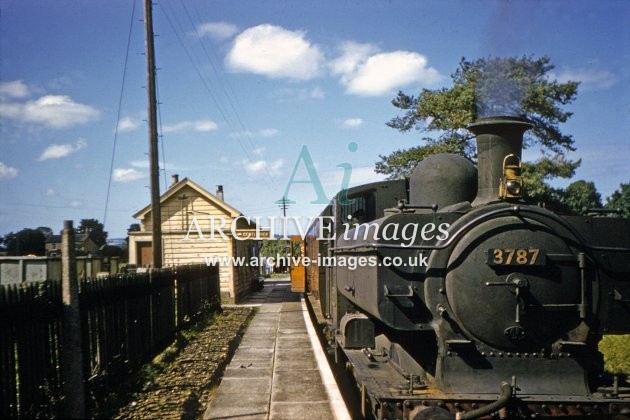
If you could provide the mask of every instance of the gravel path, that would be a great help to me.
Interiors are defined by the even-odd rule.
[[[255,311],[252,307],[229,307],[216,317],[213,322],[201,328],[198,334],[183,348],[178,352],[174,360],[159,374],[143,386],[143,390],[134,396],[133,400],[119,411],[115,418],[121,419],[134,418],[173,418],[193,419],[201,417],[219,381],[224,368],[231,357],[249,320]]]

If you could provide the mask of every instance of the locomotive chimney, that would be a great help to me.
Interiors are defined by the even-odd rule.
[[[224,201],[224,198],[223,185],[217,185],[216,193],[216,197],[222,201]]]
[[[515,117],[492,117],[481,119],[471,124],[467,128],[476,135],[478,162],[478,187],[477,198],[472,202],[473,206],[496,201],[501,198],[500,188],[504,174],[506,161],[511,160],[517,162],[520,170],[520,163],[523,139],[523,134],[534,125],[526,120]],[[506,159],[509,155],[513,156]]]

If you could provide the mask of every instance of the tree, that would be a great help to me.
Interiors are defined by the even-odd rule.
[[[584,209],[600,208],[602,207],[601,196],[597,191],[593,182],[589,182],[582,180],[571,183],[563,192],[564,197],[563,201],[568,208],[569,212],[578,214],[583,212]]]
[[[104,231],[104,225],[95,219],[82,219],[77,229],[76,228],[76,233],[87,234],[90,239],[99,247],[106,245],[108,233]]]
[[[8,255],[13,256],[32,255],[41,256],[45,255],[45,246],[46,236],[39,230],[26,228],[16,233],[12,232],[4,236],[3,243],[5,244]]]
[[[526,189],[526,193],[530,203],[533,204],[543,205],[550,210],[558,212],[567,213],[569,209],[564,202],[565,197],[562,189],[553,188],[546,183],[551,179],[558,177],[565,178],[569,178],[573,176],[580,162],[581,161],[574,162],[568,161],[563,158],[558,158],[554,161],[547,157],[543,157],[534,164],[523,163],[523,170],[522,175]]]
[[[127,250],[122,248],[118,246],[108,245],[104,245],[106,246],[101,247],[100,252],[103,257],[116,257],[125,258],[127,255]]]
[[[289,243],[287,240],[280,240],[271,239],[262,241],[262,246],[260,250],[260,255],[263,257],[269,257],[276,258],[279,256],[286,256],[288,251]]]
[[[41,226],[35,229],[43,233],[43,235],[47,238],[53,235],[54,233],[52,229],[48,227]]]
[[[139,223],[132,223],[127,230],[127,237],[125,238],[126,244],[127,242],[127,248],[129,245],[129,235],[133,232],[137,232],[141,231],[141,227]]]
[[[611,196],[607,198],[606,202],[605,207],[611,209],[621,209],[621,214],[625,217],[630,217],[630,183],[621,183],[619,189],[613,192]]]
[[[572,137],[561,132],[559,125],[567,121],[573,113],[562,110],[562,106],[571,103],[577,95],[578,82],[560,83],[549,78],[549,72],[554,68],[548,57],[537,58],[524,56],[520,58],[484,58],[473,61],[461,60],[458,68],[452,76],[452,87],[434,90],[424,89],[417,98],[400,92],[392,101],[393,106],[404,111],[403,115],[394,118],[386,124],[402,132],[413,130],[434,135],[421,138],[426,144],[406,150],[398,150],[387,156],[380,156],[381,161],[376,163],[375,171],[387,175],[392,179],[408,176],[419,161],[434,153],[449,152],[461,154],[471,160],[475,160],[475,149],[471,141],[473,135],[464,128],[482,116],[509,115],[526,118],[533,123],[533,128],[525,134],[525,147],[540,145],[545,157],[526,166],[526,177],[535,182],[534,188],[527,190],[528,202],[546,201],[555,194],[546,182],[551,176],[571,177],[580,163],[567,160],[564,153],[574,150]]]

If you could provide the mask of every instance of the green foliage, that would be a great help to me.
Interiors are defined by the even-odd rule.
[[[40,231],[47,238],[53,235],[54,233],[52,229],[48,227],[41,226],[36,228],[36,230]]]
[[[593,182],[589,182],[582,180],[571,183],[563,192],[564,198],[564,202],[571,212],[576,213],[580,213],[584,211],[584,209],[601,208],[602,206],[601,196],[597,191]]]
[[[422,146],[418,146],[402,150],[398,150],[387,156],[380,155],[381,161],[376,163],[376,172],[389,175],[389,179],[396,179],[410,176],[413,170],[419,162],[431,155],[439,153],[454,153],[463,155],[467,155],[463,143],[452,141],[436,142],[428,139],[429,144]]]
[[[137,232],[141,231],[141,225],[138,223],[132,223],[127,230],[127,235],[128,235],[125,239],[128,248],[129,240],[129,234],[132,232]]]
[[[611,196],[607,198],[606,202],[605,207],[611,209],[621,209],[621,214],[625,217],[630,217],[630,182],[628,183],[622,183],[619,188]]]
[[[617,374],[630,375],[630,335],[616,335],[618,336],[608,335],[603,337],[599,344],[599,349],[602,353],[604,357],[604,367],[606,371],[612,374]]]
[[[416,97],[400,92],[392,101],[392,105],[405,112],[390,120],[387,125],[402,132],[416,130],[422,133],[432,133],[434,137],[423,137],[424,145],[379,156],[381,160],[376,163],[375,172],[386,174],[391,179],[408,176],[419,162],[430,155],[444,152],[461,154],[474,162],[476,156],[471,134],[465,127],[482,116],[511,115],[526,118],[534,124],[525,136],[525,146],[539,145],[545,154],[540,160],[524,165],[527,201],[533,203],[544,203],[551,208],[560,208],[570,212],[582,201],[590,202],[578,187],[567,193],[574,202],[567,206],[561,202],[566,198],[565,192],[548,186],[548,181],[555,177],[570,178],[581,162],[567,160],[564,153],[574,150],[572,137],[561,132],[559,125],[569,119],[573,113],[562,110],[562,106],[572,103],[577,94],[578,82],[560,83],[549,78],[549,72],[554,68],[548,57],[536,58],[526,56],[518,58],[484,58],[471,61],[462,58],[458,68],[452,76],[452,87],[433,90],[425,89]]]
[[[88,234],[89,238],[98,246],[100,247],[106,244],[108,233],[104,231],[104,225],[96,219],[81,219],[79,226],[76,230],[76,233]]]
[[[573,140],[571,136],[562,134],[558,126],[568,120],[573,113],[561,110],[561,106],[571,103],[577,95],[578,82],[559,83],[549,79],[548,74],[553,68],[548,57],[536,59],[527,56],[519,58],[484,58],[473,61],[461,60],[458,68],[452,76],[453,87],[434,90],[424,89],[417,98],[400,92],[392,101],[393,106],[406,112],[402,115],[394,118],[387,123],[388,126],[404,132],[414,129],[424,132],[438,132],[438,142],[447,141],[465,143],[472,138],[471,134],[463,130],[471,123],[481,117],[500,115],[513,115],[527,118],[535,125],[530,132],[529,140],[539,143],[545,149],[556,154],[562,154],[566,151],[573,150]],[[473,150],[465,145],[461,145],[468,152]]]
[[[118,257],[122,259],[126,259],[128,250],[117,246],[105,245],[100,250],[101,255],[104,257]]]
[[[289,242],[285,240],[273,240],[263,240],[262,246],[260,250],[260,255],[263,257],[271,257],[275,258],[279,255],[283,256],[287,255],[289,248]]]
[[[141,227],[139,223],[132,223],[127,230],[128,233],[133,232],[137,232],[141,230]]]
[[[42,231],[38,229],[32,229],[26,228],[16,233],[11,232],[3,237],[2,241],[5,247],[6,247],[7,255],[14,256],[32,255],[41,256],[45,255],[45,245],[46,237]]]

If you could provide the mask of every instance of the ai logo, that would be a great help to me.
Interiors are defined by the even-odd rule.
[[[296,202],[289,199],[288,196],[290,189],[293,184],[312,184],[316,195],[317,199],[311,202],[311,204],[329,204],[330,200],[326,196],[320,179],[307,146],[303,145],[284,193],[283,198],[275,202],[277,204],[295,204]],[[349,184],[352,170],[352,165],[346,161],[335,166],[344,170],[338,198],[339,203],[344,205],[351,204],[354,200],[348,200],[345,194]],[[302,161],[308,175],[308,179],[294,179]],[[355,141],[348,144],[348,149],[352,154],[358,150],[358,145]]]

